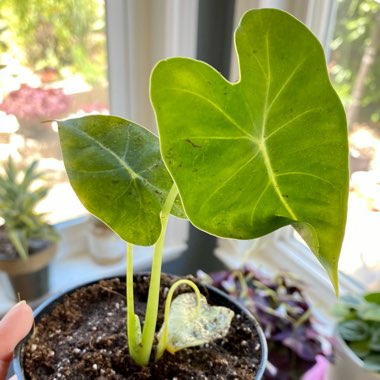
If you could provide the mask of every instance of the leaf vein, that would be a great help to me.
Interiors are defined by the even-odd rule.
[[[257,200],[252,210],[251,215],[251,223],[252,223],[254,219],[254,215],[256,211],[257,207],[260,202],[261,198],[262,198],[269,187],[271,183],[272,182],[268,181],[264,189],[260,195],[257,199]]]
[[[128,166],[126,162],[121,159],[116,153],[88,134],[83,131],[79,129],[75,129],[76,132],[82,136],[82,138],[88,139],[90,141],[99,147],[106,152],[111,156],[120,164],[120,168],[123,168],[128,173],[131,178],[131,180],[138,179],[142,181],[149,187],[154,191],[159,190],[157,191],[161,192],[161,190],[151,183],[148,180],[141,176]]]
[[[261,151],[263,155],[264,162],[267,169],[268,176],[269,180],[272,184],[275,191],[280,201],[289,214],[292,219],[297,220],[297,217],[287,201],[282,197],[282,193],[277,182],[275,173],[274,173],[266,145],[265,137],[265,133],[267,125],[268,107],[269,94],[271,85],[270,64],[269,42],[268,33],[266,36],[266,50],[268,70],[268,77],[266,93],[264,105],[262,125],[262,142],[260,145]]]
[[[247,140],[252,142],[252,139],[247,136],[190,136],[188,137],[179,139],[179,141],[188,141],[189,139],[208,140]],[[259,142],[255,141],[253,141],[257,144]]]
[[[305,111],[289,120],[280,126],[264,138],[267,140],[278,132],[282,129],[289,125],[295,121],[309,113],[319,110],[321,110],[321,107],[313,108]]]
[[[306,60],[306,58],[300,62],[295,68],[289,76],[285,81],[281,87],[273,98],[267,109],[268,114],[270,110],[273,105],[276,102],[280,95],[287,86],[291,80],[305,62]]]
[[[217,104],[204,96],[199,94],[192,91],[181,88],[174,87],[170,87],[165,90],[169,90],[181,92],[188,93],[203,100],[204,101],[209,104],[217,110],[225,118],[233,125],[242,133],[253,141],[256,142],[256,141],[255,137],[242,128],[233,118],[229,115]]]
[[[310,173],[305,172],[301,172],[297,171],[298,172],[290,172],[280,173],[275,176],[279,177],[283,176],[296,175],[309,176],[317,179],[328,184],[332,187],[336,188],[336,186],[331,182],[317,175]]]
[[[235,177],[240,172],[252,161],[255,159],[259,152],[260,151],[258,151],[246,162],[229,177],[216,189],[206,198],[202,206],[201,205],[201,209],[204,208],[207,203],[209,203],[212,198]]]

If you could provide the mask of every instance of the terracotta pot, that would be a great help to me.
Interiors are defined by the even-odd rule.
[[[201,285],[206,292],[210,303],[216,305],[225,306],[231,309],[236,313],[247,316],[253,326],[256,330],[260,344],[261,356],[259,365],[257,367],[257,376],[254,378],[258,380],[263,378],[264,373],[267,360],[267,346],[264,334],[259,324],[249,311],[244,307],[219,290],[209,285]],[[40,320],[51,312],[57,305],[61,303],[65,295],[69,295],[79,288],[93,285],[99,282],[98,280],[71,289],[60,294],[57,294],[48,299],[35,310],[34,314],[37,327]],[[18,380],[25,380],[23,368],[23,349],[28,339],[33,332],[31,332],[16,348],[14,353],[13,366]],[[125,282],[125,277],[119,277],[120,281]],[[138,277],[146,274],[136,274]]]
[[[19,259],[13,260],[0,260],[0,271],[3,271],[7,273],[14,293],[9,295],[11,299],[15,300],[22,299],[28,301],[33,301],[43,297],[48,293],[49,287],[49,283],[48,274],[49,264],[53,257],[56,251],[56,244],[49,244],[46,248],[40,251],[36,252],[29,256],[28,260]]]

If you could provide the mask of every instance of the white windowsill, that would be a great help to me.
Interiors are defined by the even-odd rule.
[[[58,249],[56,254],[50,265],[49,273],[50,281],[50,291],[46,298],[52,295],[78,285],[98,279],[115,276],[125,275],[126,267],[126,257],[122,258],[119,262],[111,265],[99,265],[92,260],[88,251],[86,238],[87,218],[83,217],[77,219],[59,224],[56,226],[61,235],[61,239],[58,245]],[[174,259],[180,256],[187,246],[187,244],[177,239],[180,235],[184,242],[186,237],[186,225],[183,221],[175,220],[176,228],[172,219],[169,223],[167,238],[163,254],[163,261],[166,262]],[[150,266],[153,255],[153,246],[146,247],[134,246],[134,272],[138,271],[147,270]],[[10,289],[10,285],[6,274],[0,271],[0,316],[4,314],[17,301],[9,299]],[[183,233],[178,234],[178,228],[182,229]]]

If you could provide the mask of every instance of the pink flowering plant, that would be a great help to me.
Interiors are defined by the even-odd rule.
[[[71,104],[71,100],[69,96],[65,94],[62,89],[58,89],[37,87],[31,87],[26,84],[21,84],[19,89],[11,92],[8,94],[0,105],[0,110],[10,114],[15,115],[21,124],[28,125],[39,123],[51,119],[55,119],[63,116],[68,112]]]

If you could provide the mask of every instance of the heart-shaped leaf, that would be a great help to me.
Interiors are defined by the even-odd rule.
[[[108,225],[125,240],[133,244],[142,245],[150,245],[155,243],[159,236],[161,229],[160,212],[173,182],[162,161],[157,137],[144,128],[131,122],[118,117],[98,115],[59,122],[59,133],[64,162],[71,185],[81,201],[88,210]],[[184,216],[178,200],[172,211],[176,216]]]
[[[333,283],[337,289],[337,265],[345,227],[348,192],[348,144],[346,122],[343,107],[328,78],[323,50],[317,39],[304,25],[288,14],[274,9],[263,9],[246,12],[235,34],[241,77],[239,82],[232,84],[206,63],[178,57],[160,62],[154,69],[151,79],[151,98],[157,117],[163,158],[178,187],[187,216],[199,228],[218,236],[242,239],[256,238],[291,223],[305,240],[328,272]]]
[[[168,340],[167,338],[165,349],[173,354],[177,351],[183,348],[197,346],[222,338],[228,333],[231,322],[234,315],[233,311],[225,307],[208,305],[206,298],[202,294],[200,297],[200,307],[197,307],[197,296],[193,293],[184,293],[177,296],[170,305],[169,317],[167,322],[168,324]],[[163,333],[164,325],[160,331],[158,336],[160,340]]]

